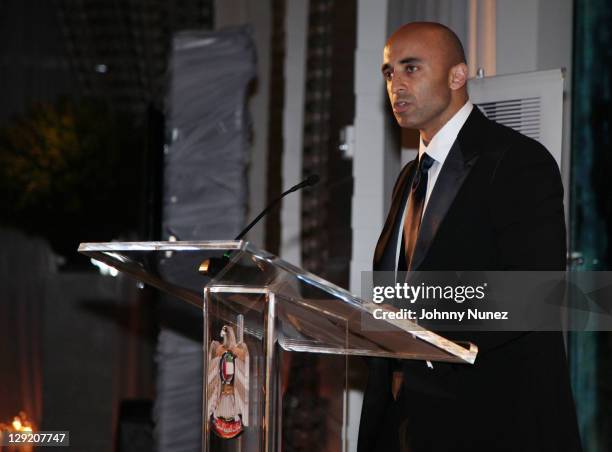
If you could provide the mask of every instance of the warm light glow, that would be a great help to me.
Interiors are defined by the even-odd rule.
[[[11,432],[33,432],[34,428],[33,423],[29,421],[27,416],[25,412],[20,412],[18,416],[15,416],[10,424],[6,424],[0,423],[0,434],[2,431]]]
[[[15,417],[12,423],[13,429],[16,431],[21,431],[22,427],[21,419],[19,417]]]
[[[210,259],[204,259],[206,260],[202,261],[199,267],[198,271],[203,274],[207,274],[209,270],[210,264]]]

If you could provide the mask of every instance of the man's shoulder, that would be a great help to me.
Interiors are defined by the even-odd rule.
[[[485,117],[482,124],[486,126],[482,137],[487,141],[486,145],[482,148],[483,152],[494,154],[497,160],[508,162],[528,161],[532,163],[538,162],[557,165],[551,153],[547,150],[545,146],[536,140],[521,133],[509,127],[492,120]]]

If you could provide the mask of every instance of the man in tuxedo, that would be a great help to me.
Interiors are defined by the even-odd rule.
[[[374,254],[374,271],[415,270],[564,270],[566,255],[563,190],[558,167],[549,152],[537,142],[488,119],[469,101],[466,85],[468,72],[461,43],[451,30],[436,23],[413,23],[402,26],[387,40],[382,70],[394,116],[401,127],[420,130],[419,158],[404,166],[395,185],[391,207]],[[561,332],[523,332],[449,333],[444,335],[454,340],[470,340],[480,348],[475,365],[433,363],[433,367],[419,361],[370,360],[368,382],[363,405],[358,448],[360,452],[398,451],[459,452],[493,451],[532,452],[554,451],[573,452],[581,449]]]

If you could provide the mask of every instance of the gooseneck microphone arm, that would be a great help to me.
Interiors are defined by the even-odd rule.
[[[278,202],[288,194],[306,187],[316,185],[319,181],[319,175],[312,175],[308,177],[308,178],[292,187],[284,192],[276,198],[250,223],[242,230],[234,240],[239,240],[263,217],[274,207],[276,206]]]
[[[311,175],[308,178],[284,192],[270,203],[248,226],[239,233],[235,240],[239,240],[263,217],[274,207],[276,206],[281,199],[290,193],[301,189],[305,187],[312,186],[319,182],[319,175]],[[212,278],[214,278],[226,266],[229,261],[231,253],[230,251],[226,251],[223,256],[217,257],[211,257],[204,260],[200,265],[199,272]]]

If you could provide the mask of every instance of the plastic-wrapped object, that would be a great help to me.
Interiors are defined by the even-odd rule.
[[[256,76],[255,52],[249,27],[236,27],[215,32],[189,31],[179,33],[174,37],[170,68],[170,86],[167,102],[167,144],[164,159],[164,191],[162,225],[162,239],[195,240],[231,239],[244,227],[247,198],[246,167],[248,160],[250,122],[247,115],[246,98],[249,82]],[[157,351],[158,376],[155,409],[157,451],[177,452],[200,451],[202,422],[202,358],[201,327],[201,314],[192,308],[179,305],[177,300],[165,300],[163,317],[183,320],[162,323]],[[159,271],[164,272],[164,260],[159,262]]]
[[[163,231],[168,235],[175,235],[182,240],[197,239],[231,239],[243,226],[247,199],[245,170],[248,157],[249,125],[245,99],[249,82],[255,75],[255,54],[248,26],[216,32],[180,32],[174,39],[172,59],[170,67],[172,80],[168,101],[168,121],[169,143],[165,157]]]

